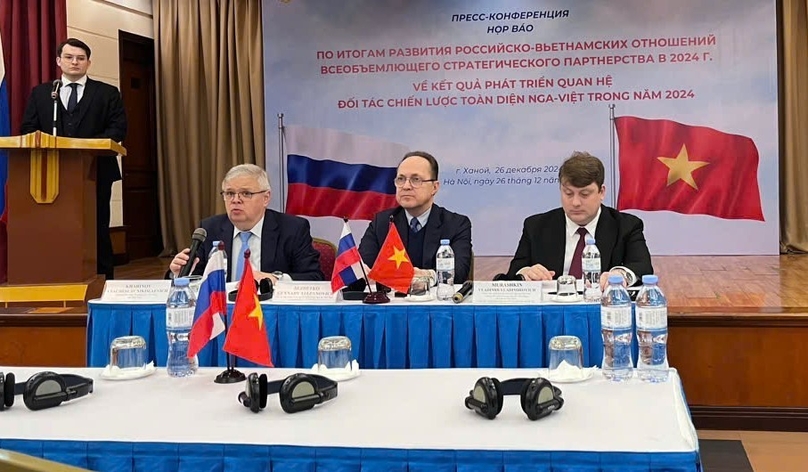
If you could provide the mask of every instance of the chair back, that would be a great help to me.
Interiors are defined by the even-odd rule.
[[[335,263],[336,253],[337,248],[333,243],[327,240],[318,238],[313,238],[313,247],[320,255],[319,259],[320,263],[320,267],[327,281],[331,279],[332,274]]]

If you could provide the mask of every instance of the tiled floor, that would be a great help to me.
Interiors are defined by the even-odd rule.
[[[761,432],[751,431],[721,431],[699,430],[698,434],[700,439],[741,440],[754,472],[808,472],[808,433]],[[713,472],[707,468],[704,472]]]

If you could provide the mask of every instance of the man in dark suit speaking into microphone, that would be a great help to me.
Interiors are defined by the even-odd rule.
[[[372,266],[378,256],[381,247],[387,236],[391,215],[418,276],[429,273],[435,278],[436,255],[441,239],[448,239],[453,250],[455,259],[455,270],[454,283],[464,283],[470,276],[472,259],[471,222],[467,216],[455,213],[434,204],[434,199],[440,187],[437,160],[427,152],[416,151],[406,154],[399,164],[395,184],[398,207],[380,212],[374,216],[361,241],[359,251],[365,264]]]
[[[27,103],[20,130],[24,135],[38,130],[51,134],[54,126],[53,111],[55,101],[57,109],[56,128],[57,135],[76,138],[107,138],[117,142],[124,141],[127,129],[127,121],[120,93],[114,86],[88,78],[87,72],[91,64],[91,50],[83,41],[71,38],[58,45],[56,62],[62,72],[61,81],[43,83],[34,88]],[[105,275],[108,280],[114,278],[114,264],[112,244],[109,231],[110,217],[110,202],[113,182],[121,180],[121,175],[115,155],[101,155],[96,157],[97,255],[97,273]]]
[[[653,274],[650,254],[644,237],[642,220],[635,216],[602,205],[606,189],[604,183],[605,173],[602,161],[588,153],[576,152],[562,164],[559,174],[562,207],[540,214],[528,217],[524,222],[523,232],[508,272],[509,278],[521,277],[527,280],[551,280],[567,273],[580,279],[582,274],[582,263],[581,256],[586,236],[593,236],[601,255],[601,287],[605,286],[609,274],[622,276],[628,286],[633,285],[641,280],[642,275]]]
[[[230,169],[223,179],[221,193],[227,213],[206,218],[200,224],[208,236],[195,253],[196,264],[191,273],[202,275],[214,241],[223,241],[228,258],[227,281],[239,280],[243,269],[245,250],[250,249],[250,262],[255,280],[269,279],[273,284],[280,279],[289,280],[320,281],[325,279],[319,267],[319,253],[313,248],[309,222],[303,218],[267,209],[271,196],[271,190],[266,172],[255,164],[241,164]],[[168,267],[172,275],[177,276],[190,260],[190,248],[186,248],[175,256]]]

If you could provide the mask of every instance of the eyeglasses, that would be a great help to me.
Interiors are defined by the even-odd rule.
[[[223,199],[227,201],[233,201],[237,195],[241,200],[250,200],[254,195],[264,193],[268,191],[268,190],[255,191],[257,192],[245,191],[234,192],[232,191],[221,191],[219,195],[222,195]]]
[[[75,61],[81,63],[81,62],[85,62],[87,59],[87,57],[82,55],[77,56],[69,55],[63,55],[62,58],[65,61],[70,63],[71,62]]]
[[[394,185],[398,188],[403,187],[408,180],[413,188],[418,188],[422,186],[426,182],[433,182],[438,180],[436,179],[423,179],[417,176],[409,177],[401,176],[397,176],[394,180]]]

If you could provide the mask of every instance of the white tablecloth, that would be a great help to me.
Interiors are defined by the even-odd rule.
[[[3,438],[48,440],[250,444],[415,449],[661,452],[692,452],[697,450],[697,438],[682,395],[680,379],[673,370],[668,383],[646,384],[635,379],[623,384],[607,383],[598,372],[590,381],[574,384],[559,384],[566,402],[563,409],[540,421],[529,421],[521,409],[518,396],[507,397],[501,414],[492,422],[465,408],[463,400],[480,376],[495,376],[500,379],[537,376],[539,370],[455,369],[363,371],[360,377],[339,384],[339,397],[304,413],[288,414],[282,411],[277,394],[269,397],[266,410],[255,415],[236,400],[245,383],[226,385],[213,384],[213,379],[222,369],[208,368],[187,379],[169,378],[163,368],[149,378],[130,381],[99,380],[100,369],[60,369],[55,372],[84,375],[95,379],[95,393],[48,410],[28,411],[19,395],[13,407],[1,413]],[[14,371],[20,382],[39,370],[30,368],[1,369]],[[271,380],[283,378],[297,370],[266,369]]]

